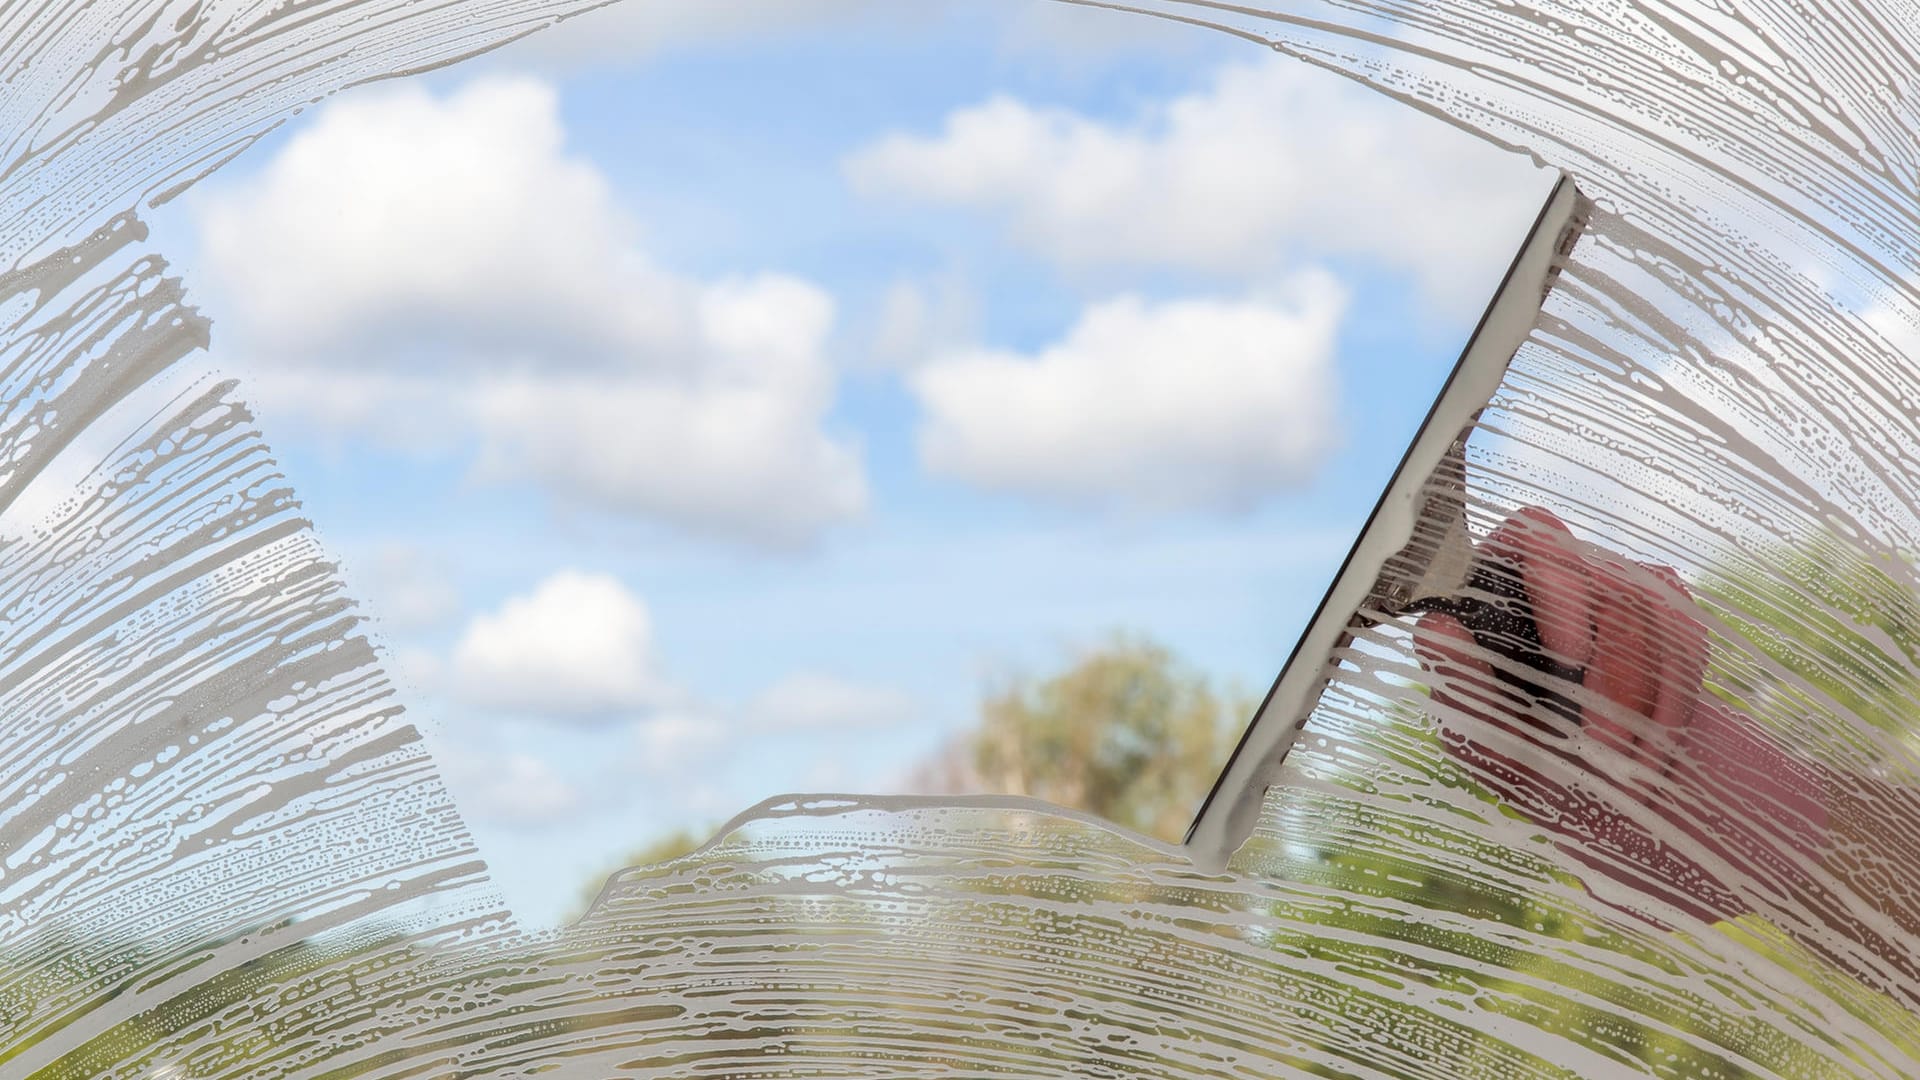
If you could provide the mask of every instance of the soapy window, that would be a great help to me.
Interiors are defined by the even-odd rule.
[[[928,11],[891,22],[844,16],[655,44],[674,7],[601,11],[465,66],[345,94],[300,117],[196,188],[152,225],[215,326],[211,362],[235,376],[364,614],[503,893],[521,916],[550,926],[578,913],[614,869],[689,848],[758,801],[795,792],[1033,796],[1177,843],[1417,425],[1536,210],[1549,173],[1338,78],[1195,29],[1158,41],[1113,12]]]
[[[1910,21],[1889,8],[1341,6],[1290,14],[1167,4],[1171,21],[1060,6],[925,15],[846,5],[613,9],[419,80],[340,89],[478,53],[575,8],[485,0],[449,8],[366,2],[285,8],[222,4],[9,13],[1,439],[0,654],[0,1060],[17,1076],[867,1075],[1896,1076],[1912,1071],[1911,785],[1914,223]],[[1165,753],[1032,781],[1030,745],[1063,710],[1237,724],[1233,683],[1266,680],[1353,531],[1334,525],[1315,567],[1300,515],[1369,503],[1428,399],[1409,356],[1439,376],[1537,204],[1543,175],[1514,149],[1573,172],[1596,202],[1585,240],[1468,444],[1460,492],[1471,535],[1525,592],[1534,636],[1396,618],[1359,635],[1281,772],[1250,841],[1222,873],[1100,818],[1164,835],[1176,812],[1129,817],[1107,786],[1174,803]],[[1521,179],[1480,218],[1414,196],[1490,192],[1477,163]],[[576,924],[540,933],[582,883],[594,895]],[[755,797],[829,787],[935,795]],[[635,24],[639,75],[608,60]],[[1380,476],[1336,457],[1379,449]]]

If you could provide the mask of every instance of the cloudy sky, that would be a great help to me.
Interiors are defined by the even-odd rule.
[[[1025,3],[880,5],[857,0],[674,0],[612,7],[465,67],[351,93],[312,110],[172,207],[154,230],[215,322],[214,358],[242,382],[314,519],[361,597],[509,898],[534,922],[558,919],[593,875],[667,829],[712,826],[765,795],[802,790],[889,791],[972,717],[983,685],[1018,671],[1045,672],[1118,629],[1147,631],[1220,681],[1262,689],[1275,673],[1536,211],[1550,178],[1509,156],[1326,74],[1219,36],[1092,9]]]

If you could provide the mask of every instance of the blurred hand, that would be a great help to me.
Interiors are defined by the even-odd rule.
[[[1681,741],[1679,736],[1700,714],[1702,681],[1707,659],[1707,633],[1689,592],[1671,568],[1635,563],[1576,541],[1564,523],[1545,509],[1527,508],[1505,521],[1480,545],[1479,558],[1521,587],[1538,630],[1541,650],[1560,665],[1585,671],[1582,685],[1548,685],[1550,677],[1540,675],[1541,687],[1572,701],[1585,733],[1659,777],[1668,774]],[[1571,732],[1554,729],[1534,697],[1495,675],[1497,656],[1454,616],[1435,612],[1421,618],[1415,632],[1416,650],[1435,678],[1435,693],[1445,715],[1471,718],[1514,733],[1532,732],[1543,745]],[[1459,752],[1474,742],[1473,732],[1445,728],[1449,746]],[[1533,677],[1536,673],[1507,660],[1508,670]]]
[[[1824,846],[1827,817],[1818,780],[1752,723],[1702,694],[1709,649],[1707,629],[1692,596],[1672,568],[1635,562],[1575,539],[1564,523],[1545,509],[1527,508],[1505,521],[1480,545],[1479,558],[1530,606],[1539,644],[1478,638],[1458,617],[1436,612],[1422,616],[1415,629],[1415,650],[1432,678],[1443,745],[1487,787],[1563,838],[1562,846],[1588,865],[1642,893],[1662,896],[1708,919],[1733,917],[1749,909],[1726,872],[1769,882],[1805,876],[1793,869]],[[1535,648],[1563,669],[1582,673],[1574,683],[1499,654]],[[1711,854],[1704,862],[1679,853],[1684,849]],[[1646,812],[1627,814],[1627,800],[1641,803]]]

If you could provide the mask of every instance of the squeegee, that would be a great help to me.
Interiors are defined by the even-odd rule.
[[[1587,222],[1590,204],[1569,176],[1562,173],[1442,389],[1335,578],[1188,830],[1184,845],[1196,866],[1217,871],[1252,832],[1265,792],[1331,680],[1339,655],[1359,629],[1426,610],[1454,610],[1479,632],[1498,619],[1526,625],[1501,627],[1509,638],[1533,633],[1530,617],[1465,597],[1480,590],[1466,510],[1465,455],[1467,436],[1502,381],[1514,356],[1534,327],[1545,300]],[[1549,671],[1552,665],[1536,654],[1521,660]],[[1560,677],[1578,679],[1577,673],[1555,671]]]

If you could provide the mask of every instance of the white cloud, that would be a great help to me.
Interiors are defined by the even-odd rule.
[[[796,544],[865,507],[866,491],[855,453],[838,443],[812,436],[786,399],[757,386],[692,394],[675,388],[635,384],[609,386],[593,380],[526,380],[489,384],[474,396],[475,411],[486,440],[478,474],[483,478],[533,477],[580,502],[666,517],[688,527],[776,544]]]
[[[607,4],[475,60],[483,66],[557,73],[597,67],[627,66],[664,54],[766,40],[850,27],[868,40],[879,34],[921,34],[949,19],[988,16],[998,29],[1001,49],[1019,59],[1038,58],[1056,69],[1063,63],[1085,68],[1096,62],[1142,55],[1188,55],[1206,49],[1218,51],[1238,45],[1209,30],[1171,26],[1165,21],[1132,14],[1030,0],[918,0],[906,4],[885,0],[650,0]]]
[[[692,787],[691,778],[725,748],[729,734],[727,726],[717,717],[701,712],[676,712],[657,714],[636,725],[634,732],[638,770],[649,775],[675,778],[681,786]]]
[[[1004,96],[951,112],[938,136],[891,133],[845,159],[846,173],[860,191],[977,208],[998,214],[1019,241],[1070,266],[1091,267],[1113,262],[1184,267],[1244,277],[1264,275],[1308,257],[1357,256],[1412,274],[1430,300],[1444,306],[1482,303],[1545,195],[1544,177],[1528,162],[1357,85],[1289,59],[1268,62],[1224,67],[1205,89],[1156,106],[1129,123],[1110,123]]]
[[[1241,54],[1246,45],[1210,28],[1187,26],[1140,12],[1058,2],[1035,3],[1019,0],[1009,5],[1001,46],[1007,54],[1078,74],[1093,69],[1097,63],[1167,57],[1193,64],[1200,56],[1230,52]]]
[[[907,695],[889,688],[860,684],[820,673],[802,672],[786,676],[763,690],[745,705],[742,712],[746,724],[759,730],[783,732],[818,732],[884,728],[913,722],[916,706]]]
[[[922,361],[932,354],[966,342],[974,336],[980,320],[978,296],[956,277],[949,276],[925,283],[902,279],[893,283],[884,294],[874,327],[871,348],[873,358],[887,366],[908,366]]]
[[[1234,509],[1307,480],[1337,439],[1334,340],[1345,299],[1337,283],[1325,274],[1305,274],[1273,295],[1238,301],[1193,300],[1154,304],[1129,296],[1090,307],[1063,340],[1032,356],[985,350],[939,357],[914,373],[910,382],[926,414],[918,443],[927,468],[988,488],[1077,503],[1101,503],[1143,510]]]
[[[252,347],[325,358],[331,364],[383,361],[400,345],[411,346],[416,364],[427,346],[451,346],[460,361],[524,359],[528,350],[632,347],[663,336],[672,307],[647,301],[655,289],[634,288],[631,314],[616,267],[636,228],[618,211],[605,178],[588,161],[565,154],[556,91],[532,79],[498,79],[475,82],[442,100],[415,85],[358,95],[331,104],[250,181],[195,202],[205,259],[219,286],[227,323]]]
[[[810,282],[772,273],[699,282],[661,269],[636,245],[637,231],[594,164],[567,152],[555,90],[540,81],[520,77],[482,79],[442,99],[412,85],[333,103],[254,178],[198,198],[196,212],[222,332],[222,353],[247,362],[265,406],[332,431],[366,434],[415,448],[477,447],[484,478],[536,481],[577,502],[767,543],[795,544],[864,510],[867,493],[858,449],[821,430],[837,381],[825,350],[836,318],[833,299]]]
[[[671,693],[655,668],[651,619],[642,601],[611,576],[564,570],[545,579],[529,594],[508,599],[498,611],[471,618],[453,652],[450,669],[451,692],[468,705],[497,711],[525,713],[551,719],[604,720],[659,704]]]
[[[859,19],[866,23],[882,17],[898,17],[903,9],[919,6],[886,3],[881,0],[648,0],[644,2],[612,3],[568,20],[499,51],[496,59],[511,65],[549,70],[566,70],[599,65],[629,64],[665,51],[766,37]]]
[[[441,652],[419,645],[386,645],[383,662],[386,670],[407,697],[416,698],[436,693],[444,684],[446,672],[446,660]]]
[[[830,372],[817,360],[831,320],[831,306],[817,290],[780,278],[727,283],[709,289],[695,312],[712,347],[704,380],[694,384],[662,380],[611,381],[594,377],[505,377],[479,385],[468,400],[484,440],[478,474],[484,478],[534,478],[579,501],[639,513],[661,514],[690,527],[777,543],[797,543],[865,508],[866,486],[857,452],[819,434],[818,419],[832,403]]]
[[[1911,304],[1899,307],[1883,302],[1876,302],[1868,305],[1861,316],[1862,321],[1872,330],[1880,335],[1897,355],[1910,359],[1920,359],[1920,313]]]
[[[364,567],[356,567],[353,576],[363,587],[362,597],[368,605],[368,612],[384,627],[402,633],[430,628],[447,622],[460,611],[460,596],[439,562],[422,549],[405,545],[387,545],[379,550]]]
[[[550,825],[574,816],[588,804],[584,793],[545,760],[523,752],[481,755],[445,745],[435,754],[463,813],[474,818],[523,826]]]

